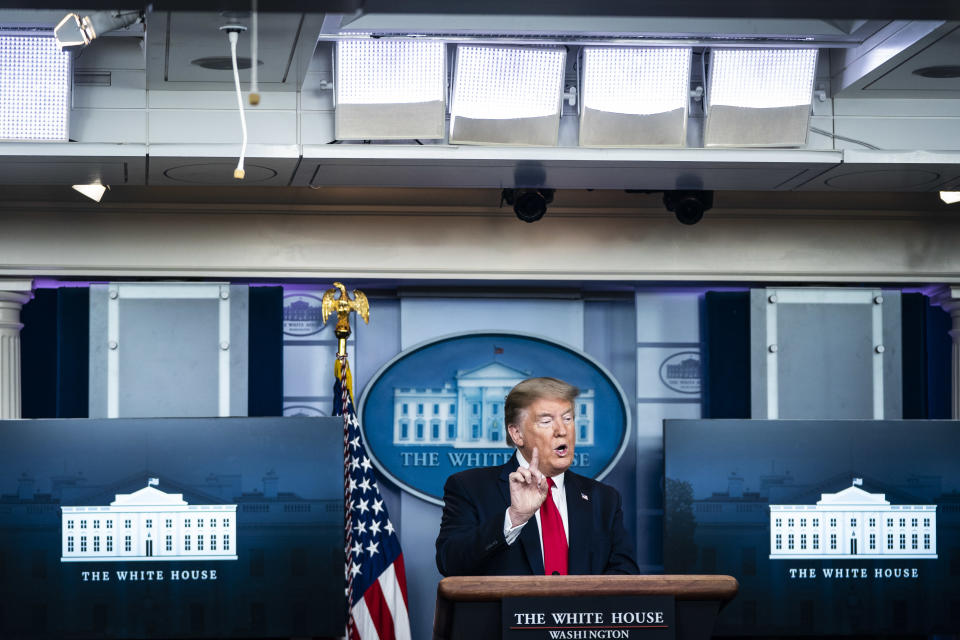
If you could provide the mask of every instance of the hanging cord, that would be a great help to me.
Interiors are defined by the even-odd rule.
[[[871,150],[880,150],[880,148],[864,141],[844,136],[811,126],[809,129],[812,132],[837,140],[849,142],[860,145]]]
[[[251,0],[251,62],[249,104],[253,106],[259,105],[260,100],[260,96],[258,88],[258,21],[257,0]]]
[[[245,176],[245,172],[243,167],[247,144],[247,129],[245,117],[244,107],[240,85],[237,61],[237,46],[239,30],[228,30],[228,38],[230,43],[235,87],[240,115],[242,131],[242,145],[237,167],[234,171],[234,178],[242,180]]]

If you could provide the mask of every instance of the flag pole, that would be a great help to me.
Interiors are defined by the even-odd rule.
[[[334,287],[326,291],[322,297],[321,304],[322,320],[325,325],[332,311],[337,313],[337,321],[334,331],[338,344],[334,370],[335,378],[339,387],[339,397],[333,400],[340,405],[334,407],[334,415],[344,415],[343,441],[344,445],[344,505],[345,511],[344,526],[345,562],[346,602],[346,627],[345,638],[350,639],[357,637],[350,601],[353,593],[353,574],[350,570],[350,550],[353,544],[350,513],[352,502],[352,486],[350,482],[350,468],[345,462],[350,458],[349,407],[352,402],[352,384],[347,357],[346,343],[351,333],[349,318],[351,313],[356,312],[368,323],[369,317],[369,307],[365,294],[354,289],[354,299],[350,299],[343,284],[339,282],[334,282]],[[338,289],[340,293],[339,299],[335,296]]]
[[[347,358],[345,350],[345,337],[340,342],[340,348],[335,363],[335,372],[338,376],[340,391],[340,412],[344,417],[343,439],[344,443],[344,545],[345,563],[346,623],[345,640],[350,640],[356,637],[353,617],[351,613],[351,602],[353,591],[353,575],[350,571],[349,562],[351,548],[353,543],[350,513],[352,498],[352,489],[350,483],[350,469],[346,462],[349,458],[350,452],[348,414],[347,408],[350,401],[350,385]]]
[[[323,295],[321,308],[324,324],[331,313],[336,312],[338,318],[335,331],[338,341],[338,351],[335,360],[335,386],[333,415],[342,415],[344,419],[344,558],[346,603],[347,607],[345,637],[349,640],[411,640],[404,561],[397,531],[390,520],[379,489],[371,461],[366,452],[359,421],[353,401],[352,382],[345,343],[350,335],[349,314],[355,312],[368,323],[370,305],[362,292],[354,290],[352,300],[341,283],[335,281],[334,286]]]

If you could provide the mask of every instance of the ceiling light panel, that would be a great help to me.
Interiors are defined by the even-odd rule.
[[[619,48],[585,47],[583,51],[584,59],[584,106],[593,110],[638,115],[646,115],[670,111],[680,108],[686,109],[689,99],[689,83],[692,52],[691,48]]]
[[[508,47],[460,45],[457,50],[457,59],[451,108],[451,143],[553,146],[557,140],[565,64],[565,50],[557,47]]]
[[[458,50],[456,79],[453,101],[456,115],[472,118],[508,119],[549,116],[557,112],[559,108],[565,59],[564,50],[554,48],[527,48],[460,46]]]
[[[685,146],[692,48],[643,48],[585,47],[583,51],[583,107],[581,115],[580,146]]]
[[[444,65],[444,46],[442,42],[398,40],[357,39],[337,41],[337,72],[336,85],[338,102],[357,104],[413,103],[443,100],[445,90]]]
[[[67,141],[69,129],[70,81],[71,65],[70,53],[59,50],[52,35],[0,35],[0,140],[21,141]]]
[[[338,139],[436,139],[444,137],[446,72],[444,43],[435,41],[381,40],[364,38],[337,41],[336,66],[336,135]]]
[[[721,50],[711,51],[710,83],[707,94],[710,105],[757,108],[774,108],[811,104],[817,56],[817,49]]]
[[[710,67],[707,91],[707,115],[704,138],[704,146],[802,146],[806,141],[818,54],[816,49],[716,49],[710,51]]]

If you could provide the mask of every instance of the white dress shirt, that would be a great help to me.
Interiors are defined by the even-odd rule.
[[[568,517],[566,497],[564,489],[565,472],[553,477],[554,486],[551,490],[554,503],[558,510],[563,524],[565,537],[569,543],[569,534]],[[516,526],[512,526],[508,507],[505,512],[504,523],[504,536],[508,545],[513,544],[519,536],[522,529],[529,521]],[[521,468],[529,468],[529,463],[518,449],[515,454]],[[536,519],[538,530],[542,532],[540,520],[540,509],[533,514]],[[543,553],[542,536],[541,532],[541,558]]]

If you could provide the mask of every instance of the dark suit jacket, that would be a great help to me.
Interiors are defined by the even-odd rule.
[[[507,545],[503,531],[505,509],[510,505],[508,475],[519,467],[515,456],[504,466],[472,469],[451,475],[445,483],[442,522],[436,545],[438,570],[445,576],[466,575],[544,575],[539,528],[535,518],[529,519],[512,545]],[[568,569],[570,574],[638,573],[632,542],[624,528],[620,495],[614,488],[569,471],[565,473],[564,488],[567,502],[569,537]]]

